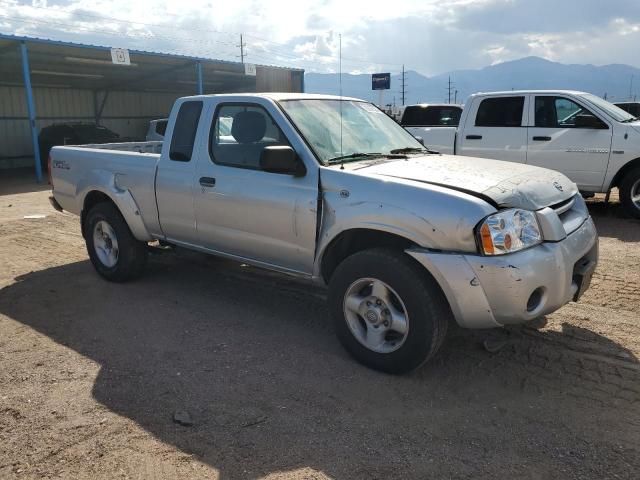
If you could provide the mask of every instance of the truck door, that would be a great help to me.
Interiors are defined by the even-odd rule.
[[[562,172],[578,185],[580,189],[595,191],[601,190],[608,163],[612,139],[612,130],[608,124],[575,100],[560,95],[537,95],[531,105],[530,117],[534,125],[528,129],[529,141],[527,163],[556,170]]]
[[[193,203],[196,168],[195,156],[196,134],[203,108],[203,102],[188,100],[179,105],[177,116],[171,115],[176,119],[170,134],[171,141],[168,149],[164,146],[158,166],[155,185],[159,219],[162,231],[168,240],[180,242],[193,243],[197,242],[195,215]]]
[[[493,97],[476,99],[470,106],[471,110],[464,125],[459,134],[459,147],[457,154],[462,155],[496,159],[522,163],[526,162],[527,144],[527,95]]]
[[[209,148],[202,148],[198,154],[198,183],[195,195],[195,205],[198,233],[201,245],[214,251],[300,273],[311,274],[314,260],[318,196],[318,169],[307,165],[307,174],[301,176],[263,171],[260,166],[260,159],[263,149],[268,146],[288,145],[298,152],[304,148],[297,136],[274,105],[266,100],[264,104],[223,102],[217,105],[210,121]]]

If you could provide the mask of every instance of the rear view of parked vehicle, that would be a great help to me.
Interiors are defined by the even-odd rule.
[[[614,105],[629,113],[637,118],[640,118],[640,102],[615,102]]]
[[[453,153],[453,142],[463,109],[462,105],[448,104],[419,104],[415,105],[409,105],[405,107],[400,120],[401,125],[417,138],[421,138],[430,149],[443,153]],[[428,143],[424,141],[428,137]]]
[[[96,144],[125,142],[130,139],[121,137],[118,134],[103,126],[86,123],[62,123],[48,126],[41,129],[38,139],[41,159],[43,169],[47,168],[46,164],[49,153],[52,147],[64,145]]]
[[[163,141],[167,127],[168,119],[159,119],[150,121],[148,131],[146,135],[146,141]]]

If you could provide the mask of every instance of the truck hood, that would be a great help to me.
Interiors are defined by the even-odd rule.
[[[551,170],[524,164],[471,157],[444,155],[428,155],[364,165],[360,162],[351,166],[359,173],[378,175],[442,186],[465,192],[485,199],[501,208],[520,208],[530,210],[536,210],[562,202],[578,193],[577,186],[561,173]]]

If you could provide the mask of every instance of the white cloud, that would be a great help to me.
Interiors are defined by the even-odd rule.
[[[640,39],[640,0],[619,0],[612,2],[597,0],[413,0],[355,0],[347,2],[339,0],[235,0],[223,7],[213,0],[191,0],[179,2],[164,0],[104,0],[98,3],[91,0],[37,1],[26,3],[11,0],[0,4],[0,32],[151,50],[155,50],[235,60],[238,54],[239,34],[244,33],[249,61],[302,67],[308,70],[337,71],[338,53],[337,31],[342,34],[343,67],[345,71],[399,70],[401,65],[428,74],[463,68],[474,68],[530,55],[537,55],[561,62],[586,63],[627,63],[639,65],[635,47]]]

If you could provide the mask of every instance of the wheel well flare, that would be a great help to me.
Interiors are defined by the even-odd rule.
[[[374,248],[389,248],[403,251],[409,248],[418,246],[413,241],[398,235],[382,231],[366,229],[351,229],[343,232],[333,239],[326,248],[321,261],[321,274],[325,282],[328,283],[337,266],[347,257],[357,252]]]

